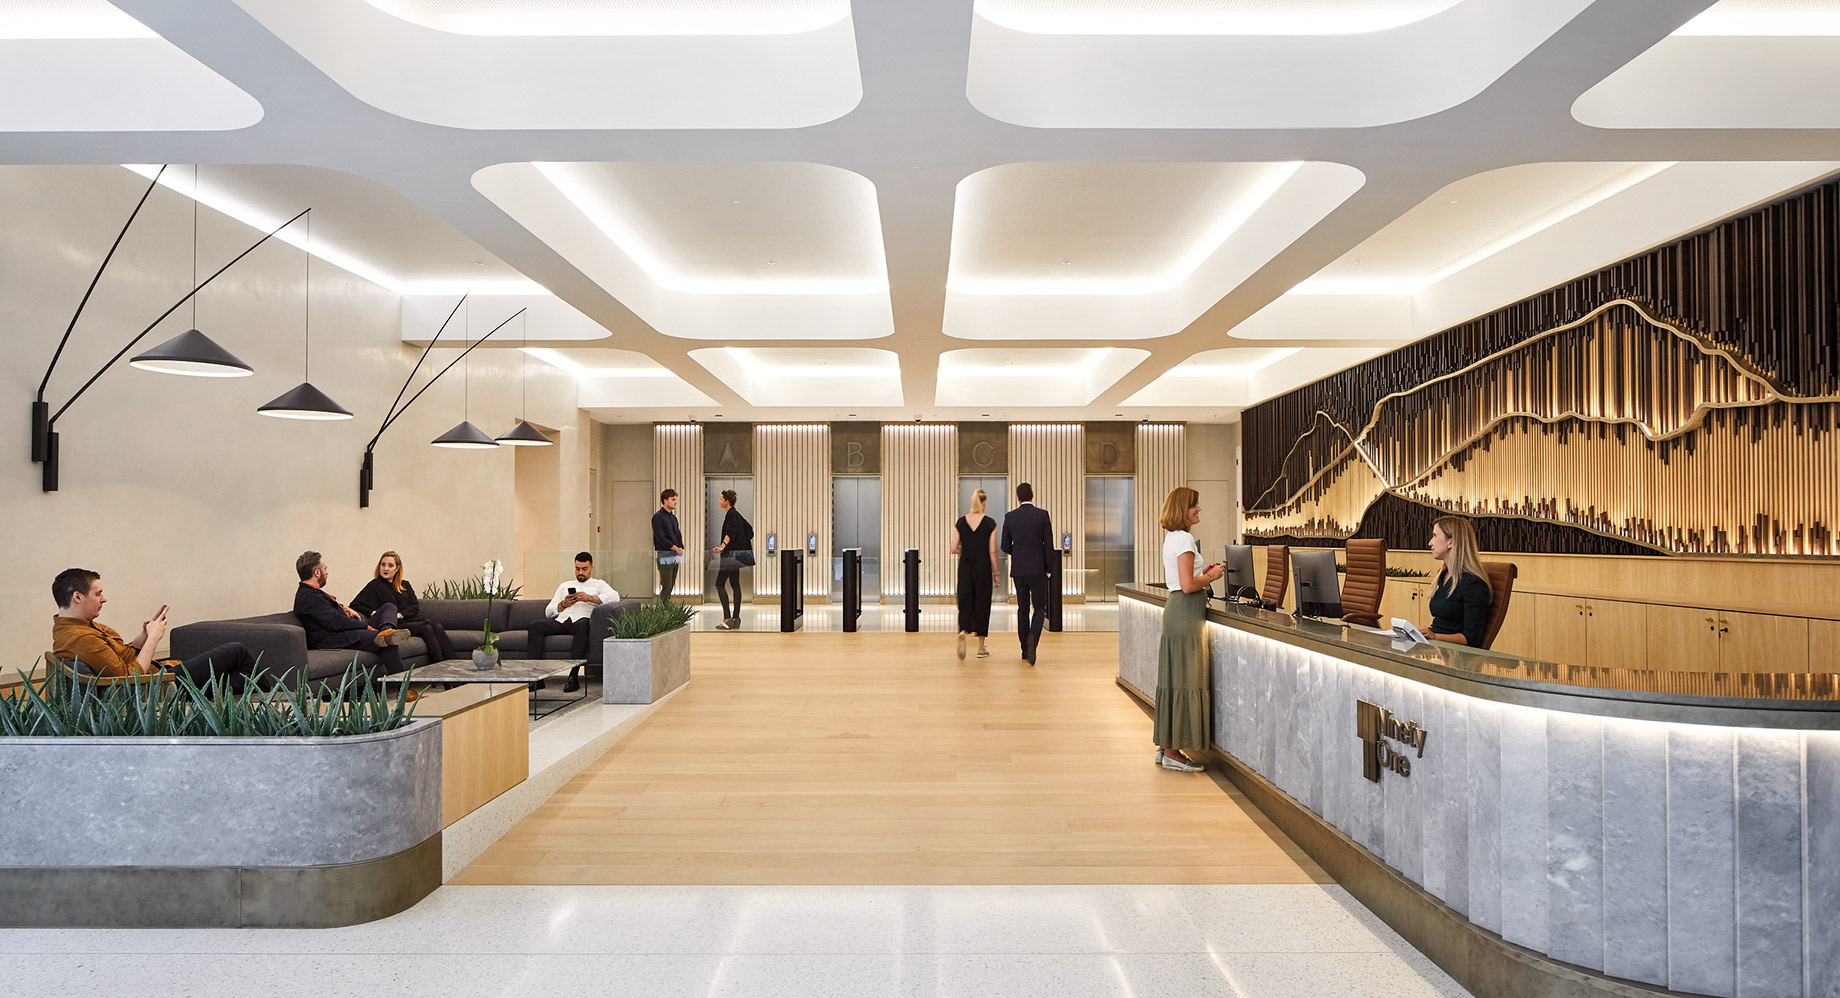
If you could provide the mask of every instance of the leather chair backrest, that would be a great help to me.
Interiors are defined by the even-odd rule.
[[[1282,605],[1289,583],[1290,573],[1288,545],[1267,545],[1267,568],[1265,581],[1261,594],[1262,599],[1269,603]]]
[[[1490,616],[1481,647],[1486,650],[1492,647],[1504,620],[1512,596],[1514,580],[1518,577],[1518,566],[1513,563],[1484,561],[1483,565],[1489,576],[1491,595]]]
[[[1386,562],[1387,548],[1384,539],[1352,539],[1346,542],[1346,570],[1341,589],[1341,601],[1345,619],[1369,626],[1375,626],[1386,582]]]

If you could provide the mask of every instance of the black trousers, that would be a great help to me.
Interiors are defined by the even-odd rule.
[[[988,637],[993,593],[993,582],[992,573],[987,565],[981,568],[974,566],[968,571],[961,567],[956,596],[958,607],[958,630],[982,637]]]
[[[387,603],[364,620],[371,631],[355,632],[363,638],[361,642],[343,646],[351,650],[368,652],[378,657],[384,674],[398,673],[404,669],[397,645],[379,646],[374,639],[376,630],[398,627],[398,615],[396,605]],[[335,644],[320,647],[340,647]],[[343,632],[350,635],[354,632]]]
[[[679,556],[674,551],[657,552],[660,583],[660,600],[669,601],[672,596],[679,567],[677,560]],[[667,564],[666,559],[671,559]]]
[[[544,659],[548,635],[556,634],[569,634],[572,638],[570,657],[584,660],[587,656],[591,618],[584,618],[570,622],[547,617],[532,623],[527,632],[527,657],[534,659]]]
[[[210,681],[213,676],[224,676],[232,689],[241,691],[257,664],[256,656],[239,642],[229,642],[217,646],[178,664],[176,671],[184,673],[196,684],[202,687]]]
[[[715,586],[723,608],[724,620],[739,618],[741,608],[740,569],[737,562],[735,567],[722,567],[718,569]],[[730,594],[731,590],[733,594],[733,610],[730,612]]]
[[[1043,629],[1049,593],[1049,578],[1045,576],[1012,576],[1016,585],[1018,634],[1024,654],[1038,643]]]
[[[457,658],[457,653],[443,626],[437,622],[425,620],[401,621],[399,625],[424,642],[430,664]]]

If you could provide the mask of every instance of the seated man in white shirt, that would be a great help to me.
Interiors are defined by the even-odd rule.
[[[619,594],[604,581],[590,577],[593,567],[591,553],[584,551],[576,555],[574,580],[560,585],[554,597],[545,608],[545,618],[532,624],[528,630],[527,656],[534,659],[544,659],[548,635],[567,634],[572,636],[571,658],[585,659],[588,651],[590,619],[594,606],[619,599]],[[571,671],[565,693],[579,689],[578,668]]]

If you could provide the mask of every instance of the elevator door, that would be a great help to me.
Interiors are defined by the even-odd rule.
[[[1085,480],[1085,533],[1086,597],[1089,602],[1112,602],[1116,600],[1116,584],[1134,582],[1134,536],[1133,521],[1134,479],[1130,476],[1087,476]]]
[[[992,520],[1000,544],[1002,522],[1010,500],[1007,477],[1002,476],[961,476],[959,480],[959,515],[969,514],[976,489],[986,490],[988,498],[985,512]],[[999,548],[997,565],[999,582],[993,589],[993,603],[1007,603],[1008,581],[1007,558]],[[952,581],[956,587],[956,575]]]
[[[754,524],[753,480],[751,476],[709,476],[706,480],[706,537],[700,554],[690,554],[692,564],[702,563],[705,573],[704,600],[716,601],[715,580],[720,561],[711,550],[722,541],[722,527],[726,513],[720,506],[720,495],[723,490],[734,490],[737,494],[735,507],[750,524]],[[743,568],[741,572],[742,599],[750,600],[753,589],[753,569]],[[764,535],[755,537],[756,559],[764,559]]]
[[[881,541],[880,533],[881,481],[880,476],[834,476],[833,481],[833,551],[830,590],[833,598],[842,599],[843,549],[860,548],[862,552],[863,598],[865,603],[880,603]]]

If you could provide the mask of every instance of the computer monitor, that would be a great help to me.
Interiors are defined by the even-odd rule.
[[[1231,544],[1225,548],[1225,576],[1227,599],[1236,599],[1249,597],[1256,599],[1259,595],[1255,585],[1253,554],[1251,545]]]
[[[1295,580],[1298,614],[1304,616],[1340,618],[1343,613],[1341,604],[1336,560],[1334,549],[1298,550],[1291,551],[1292,570]]]

